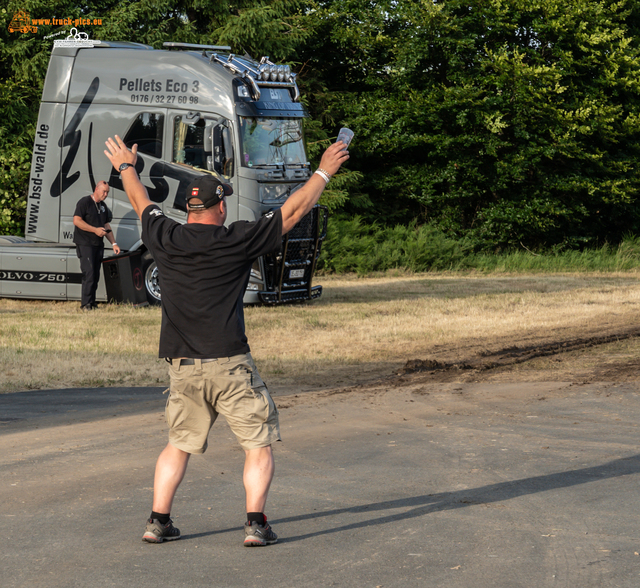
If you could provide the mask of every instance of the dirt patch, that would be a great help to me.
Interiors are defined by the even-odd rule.
[[[338,394],[365,393],[381,389],[405,387],[417,387],[422,390],[437,384],[473,382],[518,382],[523,386],[528,382],[573,382],[582,384],[594,382],[630,382],[640,380],[640,327],[628,327],[574,337],[550,340],[546,334],[540,333],[537,342],[535,334],[528,334],[522,343],[491,349],[486,349],[487,341],[468,341],[457,349],[441,350],[435,352],[438,358],[432,357],[410,359],[403,364],[385,371],[372,367],[370,371],[361,371],[359,375],[353,374],[351,379],[332,379],[331,374],[325,374],[324,386],[314,388],[322,395],[331,396]],[[294,405],[300,402],[306,394],[298,395],[293,387],[279,387],[279,395],[287,397],[286,405]]]
[[[596,347],[640,337],[640,328],[635,327],[623,330],[599,335],[592,335],[584,337],[523,346],[515,345],[494,351],[480,351],[477,357],[460,358],[452,362],[444,362],[431,359],[416,359],[408,360],[398,372],[399,376],[423,372],[428,372],[433,375],[444,372],[467,370],[472,370],[480,372],[513,366],[544,357],[552,357],[571,352],[582,351]],[[632,361],[633,366],[640,367],[640,361]]]

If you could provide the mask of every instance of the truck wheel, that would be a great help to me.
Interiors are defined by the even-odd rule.
[[[155,261],[149,252],[145,252],[142,256],[142,266],[144,278],[145,289],[148,303],[151,305],[161,305],[161,299],[160,288],[158,278],[158,269]]]

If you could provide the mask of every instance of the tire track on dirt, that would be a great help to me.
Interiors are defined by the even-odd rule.
[[[441,383],[463,381],[480,381],[486,376],[503,371],[508,374],[510,368],[539,358],[559,356],[569,353],[598,347],[617,342],[640,338],[640,326],[624,328],[617,325],[596,333],[592,330],[579,336],[552,339],[549,333],[531,333],[523,334],[520,341],[495,349],[487,349],[487,340],[477,338],[451,348],[436,346],[426,359],[412,359],[386,375],[372,375],[368,378],[363,372],[359,381],[302,394],[289,392],[278,396],[278,407],[287,408],[311,400],[309,394],[316,399],[337,395],[378,391],[430,383]],[[588,374],[581,374],[579,381],[638,379],[640,372],[640,360],[635,358],[621,363],[608,363],[597,368],[591,366]],[[568,373],[567,378],[572,379],[576,374]]]
[[[448,362],[431,359],[416,359],[408,360],[402,368],[395,375],[402,376],[422,372],[429,372],[434,374],[453,371],[467,370],[486,371],[521,364],[537,358],[553,356],[574,351],[582,350],[621,341],[640,337],[640,327],[631,327],[626,329],[595,335],[591,334],[587,336],[522,346],[514,345],[493,351],[480,351],[476,357]]]

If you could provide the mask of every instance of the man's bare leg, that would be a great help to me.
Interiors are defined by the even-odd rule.
[[[185,474],[189,460],[190,454],[176,448],[169,443],[161,453],[157,461],[155,473],[154,484],[153,512],[161,513],[170,513],[174,496]]]
[[[256,512],[263,513],[265,507],[270,486],[275,470],[275,464],[271,446],[254,449],[244,451],[246,455],[243,478],[246,495],[246,508],[247,512]]]
[[[269,545],[277,542],[278,538],[267,522],[264,511],[270,486],[275,470],[275,465],[271,446],[255,449],[245,450],[246,455],[243,479],[246,495],[247,522],[245,526],[245,534],[244,545],[248,547]]]
[[[190,454],[176,448],[169,443],[158,457],[156,466],[154,484],[153,510],[147,524],[142,540],[151,543],[159,543],[180,539],[180,532],[172,523],[169,517],[175,493],[185,474]]]

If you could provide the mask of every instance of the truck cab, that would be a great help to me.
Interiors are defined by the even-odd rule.
[[[274,64],[266,56],[259,61],[231,54],[228,47],[166,43],[163,51],[135,43],[94,42],[94,47],[57,47],[53,50],[45,82],[37,125],[29,190],[24,241],[0,239],[0,295],[66,299],[80,299],[79,270],[72,241],[74,209],[79,198],[92,193],[98,181],[107,180],[111,188],[106,202],[113,214],[112,227],[116,241],[123,250],[143,250],[143,272],[148,301],[159,304],[161,296],[155,263],[141,239],[141,225],[123,190],[122,180],[104,155],[105,139],[118,134],[129,147],[138,144],[137,171],[151,198],[169,218],[186,223],[186,187],[197,176],[210,173],[233,186],[234,194],[228,198],[228,223],[238,220],[253,221],[281,204],[312,175],[304,144],[303,120],[307,115],[293,74],[287,66]],[[258,260],[252,269],[244,303],[279,303],[317,298],[323,287],[311,285],[328,215],[323,207],[316,207],[283,241],[281,253]],[[35,258],[48,252],[59,260],[54,278],[33,279],[19,290],[4,281],[18,282],[15,271],[27,273],[35,267],[15,258],[16,248],[31,250]],[[56,297],[37,287],[52,280],[60,291]],[[97,297],[106,300],[103,279]],[[4,275],[9,267],[14,273],[8,281]]]

